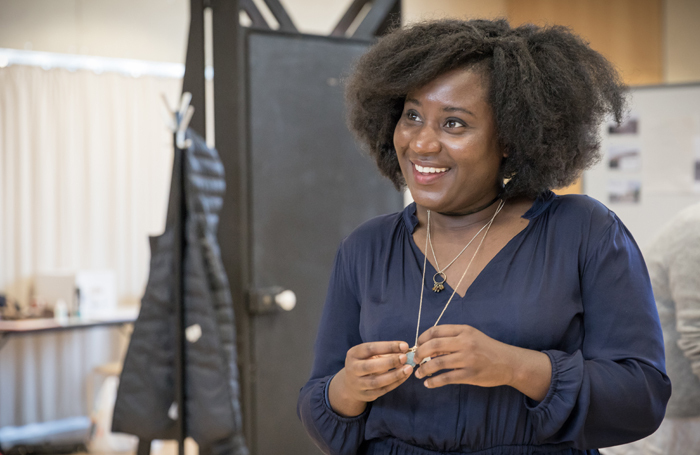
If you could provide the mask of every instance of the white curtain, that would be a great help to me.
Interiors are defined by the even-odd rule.
[[[136,78],[113,73],[95,74],[89,71],[47,70],[38,67],[11,66],[0,69],[0,291],[25,304],[29,298],[31,279],[36,273],[88,269],[112,269],[116,271],[119,302],[138,302],[147,280],[149,254],[147,237],[163,231],[172,162],[172,137],[165,126],[161,92],[174,104],[180,94],[181,80],[143,76]],[[87,373],[96,364],[114,360],[118,336],[113,329],[93,329],[79,332],[13,337],[0,352],[0,426],[15,425],[85,414],[84,384]]]

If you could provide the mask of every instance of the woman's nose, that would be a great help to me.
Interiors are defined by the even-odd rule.
[[[413,151],[420,154],[428,154],[440,152],[441,146],[437,136],[433,128],[424,124],[410,142],[410,146]]]

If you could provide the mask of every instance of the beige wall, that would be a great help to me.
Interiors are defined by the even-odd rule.
[[[567,0],[566,2],[554,0],[508,0],[508,17],[514,25],[528,22],[540,24],[558,24],[567,26],[590,42],[591,47],[604,55],[617,67],[626,83],[633,85],[646,84],[657,84],[663,82],[663,53],[662,49],[663,35],[663,0]]]
[[[305,33],[328,35],[346,11],[352,0],[279,0],[285,7],[296,26]],[[256,4],[260,4],[260,0],[255,0]]]
[[[700,0],[665,0],[665,7],[664,23],[665,33],[663,46],[664,52],[664,80],[668,83],[693,82],[700,81]]]
[[[406,23],[418,21],[450,17],[455,18],[484,18],[505,17],[507,13],[506,0],[434,0],[430,1],[422,0],[403,0],[402,6],[403,20]]]
[[[184,0],[0,0],[0,47],[63,53],[93,55],[159,61],[184,62],[188,22],[188,1]]]
[[[591,41],[592,46],[599,49],[619,66],[627,81],[632,84],[700,82],[700,0],[472,0],[403,0],[405,22],[444,17],[507,17],[514,23],[526,22],[559,23],[570,26]]]
[[[0,0],[0,48],[26,49],[40,51],[184,63],[189,22],[189,0]],[[300,29],[307,33],[329,34],[352,0],[281,0],[292,18]]]
[[[658,81],[675,82],[700,81],[700,0],[411,0],[403,0],[403,18],[405,22],[442,17],[489,17],[508,16],[516,22],[521,18],[535,18],[546,10],[555,11],[565,23],[567,14],[579,23],[589,21],[594,32],[587,36],[595,43],[605,41],[619,48],[619,59],[640,61],[640,69],[630,75],[631,83],[653,82],[647,75],[659,72],[650,65],[649,52],[661,56],[661,75]],[[188,0],[0,0],[0,47],[161,61],[184,62],[188,22]],[[352,0],[281,0],[300,29],[308,33],[328,34]],[[623,33],[625,29],[649,18],[649,8],[655,9],[655,3],[661,5],[661,25],[650,30],[657,41],[644,53],[625,49],[629,44],[615,38],[615,33]],[[634,37],[641,43],[645,43],[651,34],[647,33]],[[580,10],[582,4],[595,5],[587,11]],[[620,19],[612,22],[610,10]],[[600,19],[605,26],[594,25]]]

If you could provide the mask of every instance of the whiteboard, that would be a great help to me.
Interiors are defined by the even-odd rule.
[[[700,202],[700,83],[692,84],[635,87],[630,89],[628,117],[622,128],[612,129],[609,124],[601,125],[601,162],[583,174],[583,192],[599,200],[616,213],[633,235],[640,247],[644,250],[670,218],[687,206]]]

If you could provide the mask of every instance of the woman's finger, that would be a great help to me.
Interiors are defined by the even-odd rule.
[[[414,358],[417,363],[422,362],[425,358],[448,354],[460,350],[459,341],[456,337],[442,337],[438,338],[432,339],[420,345],[415,354]]]
[[[388,385],[374,391],[373,392],[375,395],[375,399],[386,394],[387,393],[395,389],[405,382],[410,376],[410,372],[395,381],[394,383]]]
[[[470,326],[466,325],[439,325],[432,327],[421,334],[418,340],[418,346],[422,345],[430,340],[437,338],[454,337],[460,334],[465,330],[474,329]]]
[[[405,364],[403,367],[386,373],[366,376],[359,378],[358,383],[360,390],[367,392],[377,391],[384,388],[392,386],[396,382],[402,381],[409,377],[413,370],[411,366]]]
[[[403,341],[387,341],[383,342],[370,342],[361,344],[349,349],[348,354],[357,359],[368,359],[374,356],[396,353],[406,353],[409,348],[407,343]]]
[[[446,355],[433,357],[428,361],[420,365],[415,374],[418,379],[423,378],[434,374],[441,370],[463,368],[465,364],[463,356],[456,353]]]
[[[399,368],[406,363],[407,358],[406,354],[393,354],[389,355],[384,355],[364,360],[357,360],[347,366],[351,373],[357,376],[362,376],[385,373],[391,370]]]
[[[464,378],[465,374],[464,370],[453,370],[447,371],[438,375],[434,375],[428,378],[424,382],[424,386],[428,388],[434,388],[441,387],[445,385],[454,384],[464,384],[465,382]]]

